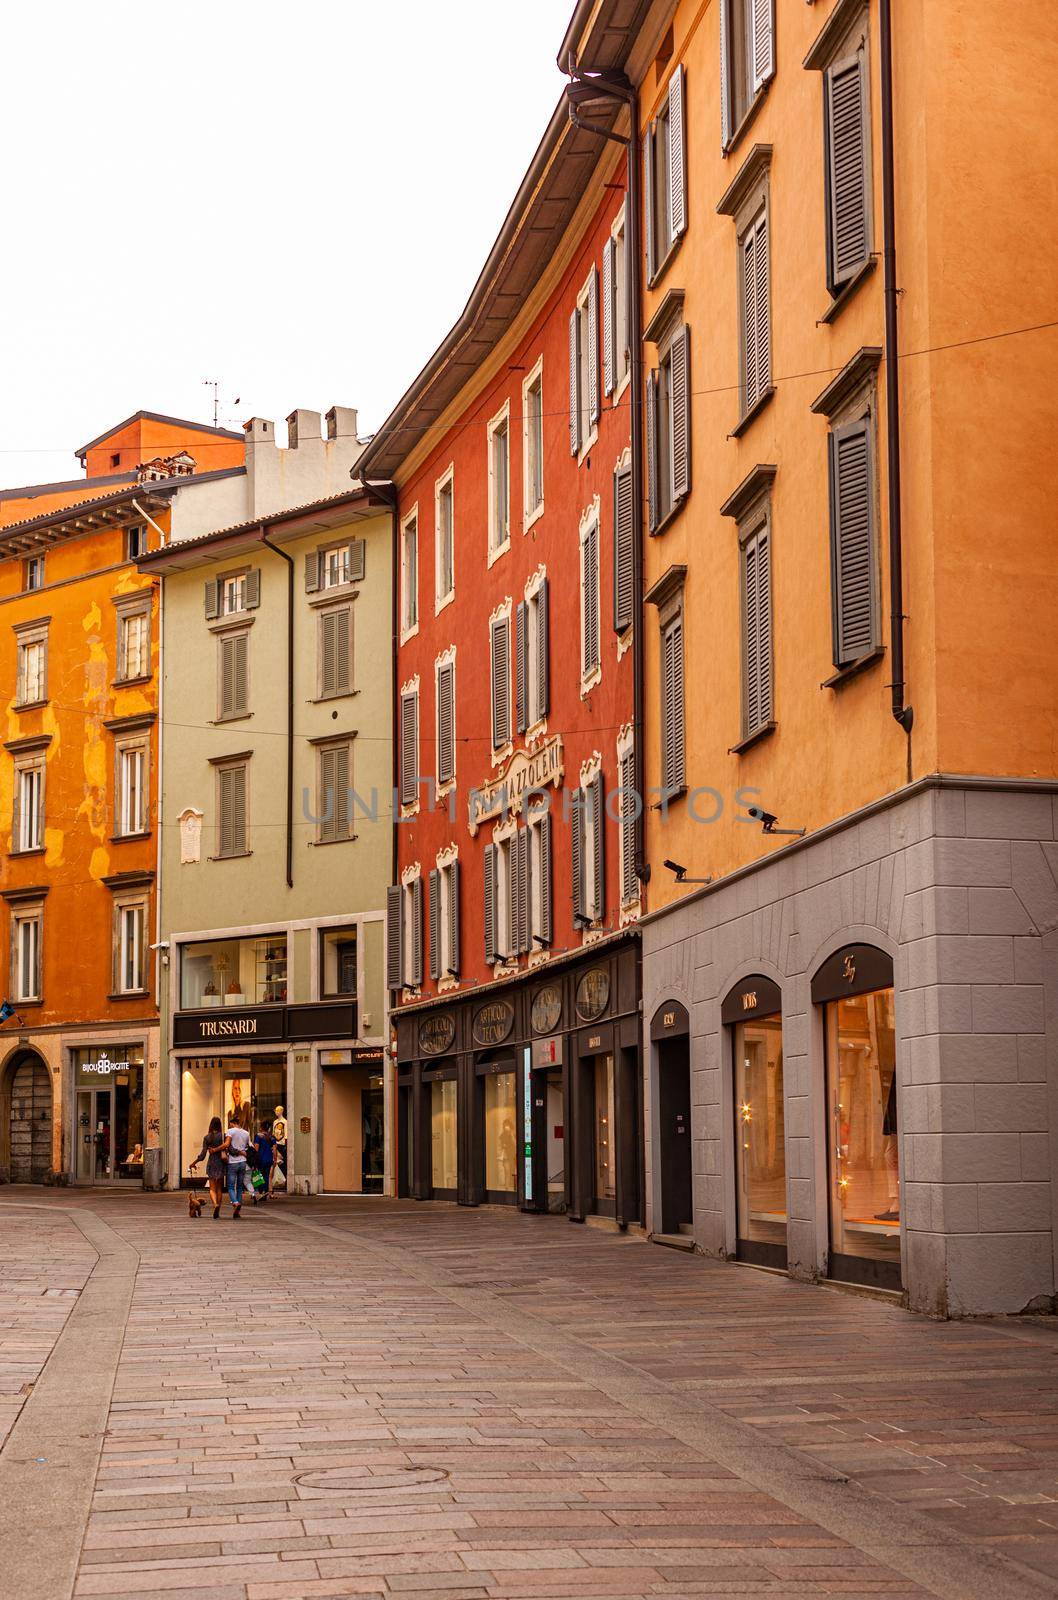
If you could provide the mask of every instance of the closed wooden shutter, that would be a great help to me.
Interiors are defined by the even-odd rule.
[[[775,43],[775,11],[774,0],[751,0],[750,13],[750,37],[749,45],[752,55],[752,79],[754,92],[758,92],[774,73]]]
[[[460,913],[461,891],[461,874],[460,863],[457,859],[447,868],[448,878],[447,918],[448,926],[447,975],[458,976],[461,969],[461,917]]]
[[[684,747],[684,699],[683,630],[682,615],[678,615],[665,627],[662,643],[662,728],[663,735],[662,772],[663,786],[668,794],[681,790],[685,784]]]
[[[435,868],[429,872],[430,966],[430,976],[435,982],[442,976],[441,929],[441,871]]]
[[[321,676],[320,689],[321,696],[330,696],[336,693],[337,667],[337,630],[338,612],[325,612],[320,615],[319,623],[321,636],[320,663]]]
[[[865,115],[866,101],[862,57],[824,74],[826,160],[829,250],[829,285],[833,293],[865,263],[869,256],[868,179],[869,145]]]
[[[526,601],[518,602],[515,614],[515,693],[517,732],[523,735],[529,724],[529,710],[528,706],[529,674],[528,606]]]
[[[656,274],[657,260],[656,222],[654,192],[654,170],[653,153],[655,133],[652,124],[644,135],[642,150],[643,154],[643,165],[644,223],[647,282],[651,282]]]
[[[672,451],[672,499],[675,506],[689,491],[691,480],[690,390],[690,336],[688,327],[682,326],[673,339],[670,356],[672,429],[673,442]]]
[[[771,721],[772,701],[771,662],[771,608],[769,535],[766,524],[743,545],[743,636],[745,720],[744,736],[749,737]]]
[[[418,792],[417,788],[419,772],[418,752],[419,732],[419,702],[417,693],[407,693],[401,697],[400,793],[401,805],[414,805]]]
[[[545,812],[539,823],[539,868],[541,880],[539,887],[540,925],[537,942],[542,946],[550,946],[553,936],[552,832],[551,812]]]
[[[246,766],[220,767],[218,776],[219,798],[219,843],[218,854],[223,857],[246,853]]]
[[[722,150],[726,152],[733,135],[733,118],[734,86],[732,77],[730,44],[731,24],[729,14],[730,0],[719,0],[720,81],[721,91],[721,120]]]
[[[247,572],[245,584],[244,605],[246,609],[257,609],[260,604],[260,584],[261,576],[260,569],[252,569]]]
[[[613,620],[615,630],[621,632],[633,623],[635,604],[634,567],[634,539],[631,465],[616,468],[614,479]]]
[[[746,231],[741,242],[742,261],[741,268],[744,391],[743,412],[749,412],[771,385],[770,369],[769,271],[767,213],[763,210]]]
[[[325,749],[320,752],[319,762],[320,774],[319,813],[320,817],[319,836],[321,842],[331,842],[339,837],[337,829],[337,802],[335,764],[336,751],[332,749]]]
[[[535,608],[536,630],[534,645],[536,653],[536,704],[532,709],[534,722],[548,716],[550,699],[549,686],[549,583],[546,577],[541,580],[537,591]]]
[[[484,856],[484,930],[485,960],[487,964],[493,964],[497,957],[497,846],[490,844],[485,847]]]
[[[310,593],[318,591],[320,586],[320,551],[307,552],[305,559],[305,590]]]
[[[604,779],[601,770],[593,778],[590,787],[590,802],[592,825],[591,837],[593,857],[593,901],[591,912],[592,920],[600,920],[605,916],[606,896],[605,869],[605,844],[606,818],[604,802]]]
[[[587,676],[597,668],[600,662],[599,595],[599,537],[598,522],[594,519],[588,526],[581,541],[582,567],[581,577],[582,597],[582,676]]]
[[[648,528],[650,533],[655,533],[659,522],[659,477],[657,407],[658,389],[658,376],[655,370],[647,376],[645,401],[648,508]]]
[[[442,664],[438,669],[437,680],[437,783],[448,784],[455,777],[454,692],[455,665],[451,661]]]
[[[616,267],[616,241],[612,236],[604,243],[602,259],[602,299],[603,317],[602,340],[603,362],[603,393],[609,397],[614,391],[617,365],[617,311],[615,295],[617,278]]]
[[[510,622],[508,617],[501,617],[491,624],[491,684],[492,706],[492,740],[494,749],[498,750],[508,745],[511,737],[510,675]]]
[[[511,866],[513,882],[513,952],[521,954],[529,949],[528,863],[528,832],[524,827],[517,830],[511,842]]]
[[[684,69],[680,63],[670,78],[668,89],[668,111],[667,128],[669,145],[668,165],[670,238],[672,243],[685,233],[687,210],[686,141]]]
[[[244,715],[248,709],[248,637],[245,633],[222,638],[220,646],[221,660],[221,718]]]
[[[569,390],[571,455],[578,456],[581,446],[581,405],[579,351],[579,331],[580,313],[579,309],[574,309],[570,316],[569,329]]]
[[[219,585],[218,580],[212,579],[205,582],[204,589],[204,613],[207,620],[215,619],[219,612]]]
[[[832,582],[834,665],[841,669],[870,652],[877,643],[877,607],[872,505],[871,440],[867,418],[834,430],[829,438],[830,470]]]
[[[588,284],[587,305],[587,373],[589,421],[590,425],[597,424],[601,412],[600,391],[599,356],[598,294],[598,272],[593,264]]]
[[[635,760],[633,751],[627,751],[620,757],[619,770],[619,780],[621,791],[620,855],[621,875],[621,898],[623,904],[629,904],[638,897],[638,882],[635,859],[636,815],[639,801],[635,789]]]
[[[403,987],[402,910],[403,891],[401,885],[392,885],[387,888],[386,958],[387,968],[387,987],[393,992]]]
[[[573,915],[574,926],[580,926],[587,920],[585,870],[585,824],[586,798],[584,789],[579,789],[573,793],[571,812],[571,864]]]
[[[422,985],[424,973],[424,954],[423,950],[424,930],[423,881],[420,875],[413,880],[411,886],[411,955],[409,976],[411,984],[416,988]]]
[[[365,539],[355,539],[350,542],[348,547],[349,553],[348,563],[349,571],[349,581],[354,582],[363,581],[365,575],[366,543]]]

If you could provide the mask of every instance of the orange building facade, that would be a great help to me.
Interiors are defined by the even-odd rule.
[[[101,1183],[141,1182],[158,1140],[158,1020],[155,977],[156,788],[158,761],[159,589],[135,564],[167,534],[172,493],[197,473],[240,467],[242,436],[142,413],[83,448],[87,479],[0,493],[0,680],[4,685],[4,757],[0,760],[1,950],[3,996],[12,1012],[0,1028],[0,1177],[12,1181]]]

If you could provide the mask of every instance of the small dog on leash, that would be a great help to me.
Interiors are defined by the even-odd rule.
[[[203,1198],[201,1194],[195,1191],[189,1191],[189,1218],[194,1219],[199,1217],[201,1213],[203,1205]]]

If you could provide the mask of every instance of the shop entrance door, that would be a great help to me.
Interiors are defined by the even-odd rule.
[[[109,1182],[113,1176],[112,1136],[114,1123],[113,1110],[113,1091],[110,1087],[91,1090],[79,1090],[77,1096],[78,1152],[76,1181],[83,1183]]]
[[[323,1069],[322,1125],[323,1129],[323,1187],[325,1191],[345,1193],[382,1192],[384,1145],[383,1134],[383,1098],[381,1078],[362,1067]]]
[[[565,1101],[561,1068],[537,1068],[532,1071],[532,1146],[534,1153],[543,1152],[543,1159],[537,1164],[534,1159],[533,1209],[542,1213],[563,1213],[567,1210],[566,1172]]]
[[[658,1085],[661,1170],[661,1232],[667,1234],[690,1233],[693,1225],[692,1180],[692,1157],[689,1041],[685,1036],[660,1042],[658,1046]]]

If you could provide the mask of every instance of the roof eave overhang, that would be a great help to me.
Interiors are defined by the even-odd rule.
[[[260,548],[267,533],[270,542],[280,545],[334,530],[376,515],[390,506],[383,490],[372,484],[341,499],[267,517],[185,541],[174,541],[139,559],[137,566],[146,574],[167,576],[218,560],[225,560]]]

